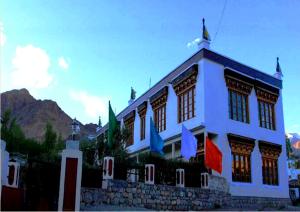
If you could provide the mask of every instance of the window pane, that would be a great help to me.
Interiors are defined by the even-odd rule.
[[[242,121],[242,101],[241,96],[239,93],[237,96],[237,101],[238,115],[238,121]]]

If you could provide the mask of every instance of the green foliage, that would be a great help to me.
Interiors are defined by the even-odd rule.
[[[97,145],[96,141],[82,140],[80,142],[80,149],[83,153],[83,161],[84,165],[90,167],[95,165],[95,155],[97,147]]]
[[[55,149],[56,144],[57,140],[57,136],[53,129],[52,125],[49,123],[47,123],[45,131],[45,133],[43,145],[45,149],[46,153],[47,151],[51,151]]]
[[[291,158],[292,152],[292,150],[289,138],[286,137],[286,150],[287,158]]]
[[[8,152],[19,152],[19,153],[31,156],[35,156],[39,155],[42,151],[41,145],[37,143],[34,139],[26,139],[22,130],[18,124],[16,123],[16,119],[12,119],[11,116],[11,112],[12,111],[8,110],[4,112],[4,113],[1,125],[1,139],[5,140],[7,144],[7,148],[6,146]]]
[[[35,140],[26,138],[20,126],[17,124],[16,119],[11,117],[11,110],[5,111],[2,119],[1,128],[1,139],[5,140],[7,145],[7,151],[11,153],[16,152],[27,155],[29,157],[33,157],[48,160],[58,160],[58,152],[64,148],[64,142],[62,138],[61,133],[57,138],[57,134],[54,131],[52,126],[49,122],[46,126],[45,131],[45,135],[43,144],[41,144]]]

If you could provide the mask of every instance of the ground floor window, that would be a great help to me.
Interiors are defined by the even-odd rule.
[[[281,145],[276,144],[264,141],[259,141],[259,148],[261,153],[262,159],[262,170],[263,184],[272,185],[279,185],[278,172],[279,174],[278,167],[278,159],[281,153],[281,149],[282,149]]]
[[[228,138],[230,145],[231,149],[232,171],[232,181],[235,182],[251,182],[251,154],[253,150],[255,143],[254,144],[254,139],[248,138],[242,136],[230,134],[228,134]]]
[[[274,185],[278,185],[278,161],[277,159],[263,158],[262,159],[262,166],[263,180],[263,184]]]
[[[245,182],[251,182],[251,160],[250,155],[240,154],[232,153],[232,181]]]

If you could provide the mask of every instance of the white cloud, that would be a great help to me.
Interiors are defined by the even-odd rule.
[[[4,27],[2,22],[0,22],[0,45],[1,47],[5,45],[6,41],[6,36],[4,32]]]
[[[58,64],[63,70],[67,70],[69,68],[69,64],[67,62],[64,57],[60,57],[58,60]]]
[[[192,41],[186,44],[188,45],[185,45],[189,48],[190,48],[196,45],[200,42],[200,38],[197,38]]]
[[[105,123],[108,119],[107,120],[108,114],[108,98],[106,97],[93,96],[84,91],[77,91],[71,90],[69,93],[70,97],[74,100],[79,102],[84,107],[86,118],[82,117],[79,117],[80,115],[82,116],[82,114],[78,114],[78,118],[80,120],[87,123],[93,122],[94,123],[98,123],[98,117],[101,116],[102,122]]]
[[[44,88],[48,87],[53,80],[53,76],[49,75],[50,60],[45,50],[31,45],[27,45],[28,46],[21,47],[17,46],[14,58],[12,60],[13,69],[11,73],[11,87],[16,89],[17,88],[26,88],[30,90]]]

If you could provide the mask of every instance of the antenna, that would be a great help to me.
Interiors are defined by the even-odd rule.
[[[149,89],[151,86],[151,78],[150,76],[149,85]]]
[[[221,14],[217,28],[216,33],[215,33],[213,41],[215,41],[219,30],[220,28],[221,23],[223,19],[224,14],[227,3],[227,0],[225,0],[223,8]]]

